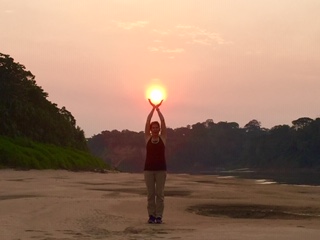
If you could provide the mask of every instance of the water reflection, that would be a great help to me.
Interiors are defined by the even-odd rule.
[[[258,183],[262,184],[279,183],[284,184],[307,185],[320,185],[320,171],[311,171],[313,170],[303,171],[260,171],[244,168],[246,169],[227,170],[229,171],[221,170],[216,172],[219,176],[226,177],[234,176],[235,177],[250,179],[254,179],[258,180]]]

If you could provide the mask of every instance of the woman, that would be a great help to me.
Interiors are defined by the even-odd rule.
[[[153,108],[152,109],[147,118],[145,129],[146,155],[146,158],[144,170],[144,177],[147,189],[147,198],[148,202],[147,207],[149,218],[148,223],[162,223],[163,212],[164,208],[164,189],[166,178],[166,164],[165,155],[166,133],[166,127],[164,118],[159,108],[162,103],[162,101],[157,105],[153,104],[149,98],[149,101]],[[155,110],[156,110],[160,119],[161,124],[156,121],[151,122],[152,117]]]

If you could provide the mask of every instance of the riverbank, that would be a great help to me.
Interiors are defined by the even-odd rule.
[[[154,239],[158,238],[167,239],[250,239],[259,240],[274,239],[291,240],[310,239],[320,239],[320,187],[314,186],[300,186],[280,184],[263,184],[259,181],[209,175],[167,174],[164,223],[160,225],[151,225],[146,223],[147,219],[145,189],[143,174],[77,172],[72,172],[59,170],[27,171],[0,170],[0,211],[1,239],[8,240],[48,239],[46,240],[71,239]]]

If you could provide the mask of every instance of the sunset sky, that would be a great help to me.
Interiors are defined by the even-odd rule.
[[[216,123],[220,121],[237,122],[242,127],[251,120],[255,119],[261,122],[262,127],[270,128],[277,125],[288,124],[301,117],[320,118],[320,0],[314,0],[51,0],[0,0],[0,52],[9,55],[24,66],[36,76],[35,80],[49,95],[49,100],[60,107],[65,106],[74,116],[88,138],[105,130],[120,130],[143,131],[146,118],[151,108],[145,96],[146,89],[152,84],[162,85],[167,90],[167,97],[161,108],[166,120],[167,126],[173,128],[183,127],[211,119]]]

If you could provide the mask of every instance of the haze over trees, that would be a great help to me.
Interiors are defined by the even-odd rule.
[[[215,123],[210,119],[204,122],[174,129],[170,128],[167,129],[167,158],[168,170],[172,172],[189,172],[193,173],[214,171],[218,169],[228,169],[241,168],[245,167],[259,169],[275,169],[279,170],[288,169],[320,169],[320,118],[314,119],[303,117],[296,120],[292,121],[292,126],[286,125],[281,125],[268,129],[262,127],[259,121],[255,120],[251,120],[242,129],[237,122],[221,122]],[[92,153],[100,157],[110,164],[122,170],[134,172],[142,171],[145,158],[144,132],[139,133],[126,130],[120,131],[114,130],[112,131],[104,131],[88,140],[88,145]]]

